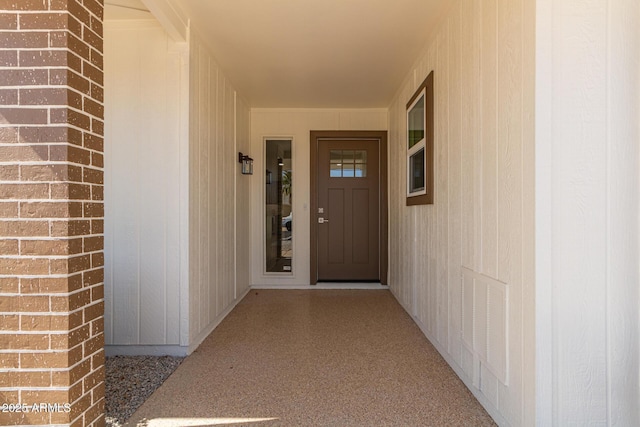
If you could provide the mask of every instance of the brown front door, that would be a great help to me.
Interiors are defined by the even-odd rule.
[[[312,218],[315,228],[317,248],[317,281],[380,281],[384,283],[381,272],[381,234],[381,228],[381,213],[381,153],[383,149],[381,138],[337,138],[316,138],[315,169],[317,177],[316,203],[312,203]]]

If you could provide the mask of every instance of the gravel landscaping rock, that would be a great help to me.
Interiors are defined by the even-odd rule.
[[[168,378],[184,359],[183,357],[161,356],[115,356],[106,358],[106,425],[112,427],[121,427],[126,421],[164,381]]]

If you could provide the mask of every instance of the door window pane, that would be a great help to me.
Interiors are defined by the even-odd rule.
[[[335,178],[361,178],[366,177],[367,154],[366,150],[330,150],[330,177]]]
[[[330,162],[333,163],[341,163],[342,161],[342,150],[330,150]]]
[[[343,166],[343,172],[342,177],[351,178],[355,176],[354,164],[352,163],[344,163]]]
[[[365,164],[367,163],[367,151],[365,150],[356,150],[354,155],[355,161],[356,163]]]

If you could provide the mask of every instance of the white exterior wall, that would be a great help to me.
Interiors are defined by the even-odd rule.
[[[105,21],[105,338],[107,353],[160,354],[184,354],[182,335],[186,333],[188,325],[181,317],[180,300],[186,298],[186,283],[181,276],[186,266],[180,252],[185,252],[187,183],[180,174],[182,164],[187,160],[183,105],[179,102],[181,92],[186,90],[186,74],[187,54],[183,44],[174,43],[156,20],[142,21]]]
[[[249,289],[250,281],[250,202],[251,180],[252,176],[244,176],[239,172],[235,174],[236,180],[236,286],[235,295],[241,298]],[[235,152],[241,152],[246,155],[251,152],[250,128],[251,118],[251,114],[247,103],[238,95],[236,95],[236,147]],[[239,170],[240,164],[236,162],[236,166]]]
[[[297,287],[310,285],[310,229],[309,225],[310,187],[310,130],[387,130],[387,109],[251,109],[251,149],[250,154],[254,160],[254,174],[251,179],[251,283],[256,286]],[[264,178],[264,137],[292,138],[293,215],[295,219],[295,226],[293,234],[293,255],[292,274],[264,274]]]
[[[108,354],[187,354],[194,350],[249,289],[249,179],[240,175],[237,151],[249,152],[250,112],[245,101],[237,95],[197,36],[192,37],[190,43],[174,42],[156,20],[105,22],[106,127],[105,132],[105,335]]]
[[[236,255],[239,269],[247,267],[247,249],[243,241],[236,247],[236,234],[243,235],[247,224],[242,211],[248,204],[248,192],[236,193],[236,186],[241,190],[246,190],[248,177],[241,176],[236,139],[236,105],[239,109],[237,122],[240,126],[237,133],[241,140],[239,147],[248,147],[249,112],[245,103],[239,100],[234,89],[217,65],[212,55],[196,33],[192,32],[190,42],[190,89],[189,204],[189,350],[194,350],[231,310],[248,289],[248,277],[240,273],[240,283],[236,289]]]
[[[639,322],[639,210],[640,34],[640,4],[635,0],[537,0],[536,161],[536,185],[537,399],[537,422],[541,425],[640,425]]]
[[[534,371],[534,213],[534,47],[535,4],[524,0],[454,1],[409,74],[389,109],[390,149],[390,286],[392,291],[448,362],[500,425],[530,425],[534,423],[535,384]],[[435,135],[435,201],[433,205],[407,207],[405,203],[406,187],[406,103],[432,69],[434,73]]]

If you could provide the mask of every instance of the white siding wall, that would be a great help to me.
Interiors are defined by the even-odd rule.
[[[236,295],[239,297],[243,295],[248,291],[250,284],[250,200],[251,183],[253,176],[245,176],[238,172],[236,175]],[[244,154],[251,154],[251,149],[250,131],[251,115],[246,102],[240,96],[236,96],[236,152],[241,152]],[[240,167],[239,163],[236,163],[236,168]]]
[[[534,340],[534,221],[533,144],[535,4],[524,0],[469,0],[454,2],[435,31],[431,41],[408,74],[389,110],[390,150],[390,287],[399,300],[412,315],[428,337],[496,420],[503,425],[532,424],[534,419]],[[406,181],[406,103],[430,70],[434,70],[435,124],[435,204],[428,206],[405,207]]]
[[[260,286],[306,286],[310,284],[310,250],[309,246],[310,236],[309,222],[310,190],[310,130],[387,130],[387,109],[251,109],[251,155],[254,160],[254,174],[251,180],[251,260],[252,284]],[[264,137],[288,137],[293,139],[292,149],[293,165],[293,213],[296,225],[293,234],[293,274],[289,276],[264,275]]]
[[[640,425],[639,322],[639,203],[640,39],[640,3],[636,0],[538,0],[536,111],[536,243],[537,341],[536,346],[538,389],[537,421],[541,425]]]
[[[240,256],[238,267],[246,266],[246,247],[242,241],[236,248],[236,225],[237,215],[244,216],[242,209],[247,206],[248,193],[236,194],[236,184],[244,190],[248,177],[241,177],[235,141],[236,133],[236,103],[240,109],[238,114],[239,134],[242,146],[247,147],[248,125],[248,110],[245,103],[236,101],[236,92],[219,68],[208,49],[193,31],[190,43],[190,106],[189,189],[190,208],[189,219],[189,338],[190,350],[194,349],[228,313],[247,289],[247,277],[243,275],[239,293],[236,287],[236,255]],[[240,218],[239,229],[246,225],[246,219]],[[244,232],[240,230],[240,237]]]
[[[180,299],[187,296],[181,288],[181,251],[187,250],[180,242],[186,229],[182,200],[186,200],[186,181],[180,179],[180,165],[184,158],[185,141],[181,136],[181,90],[186,90],[185,77],[186,50],[182,52],[155,20],[105,22],[105,313],[105,338],[108,353],[180,353],[180,336],[187,326],[180,318]]]

